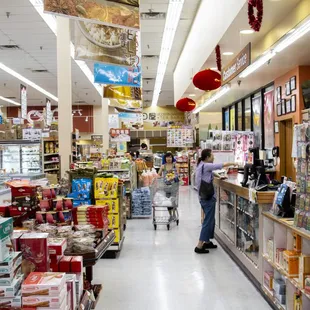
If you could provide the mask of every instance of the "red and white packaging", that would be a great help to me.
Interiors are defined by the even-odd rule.
[[[77,306],[77,302],[76,283],[76,275],[74,274],[66,274],[67,292],[68,293],[67,298],[67,304],[69,308],[68,310],[75,310]]]
[[[23,307],[35,307],[56,308],[60,308],[62,305],[67,296],[67,289],[66,284],[62,289],[59,296],[42,296],[36,295],[34,296],[22,297],[22,301]]]
[[[82,273],[83,271],[83,257],[81,256],[73,256],[71,260],[71,272],[78,273]]]
[[[13,233],[11,237],[11,241],[12,241],[13,248],[15,252],[20,251],[20,238],[23,234],[24,232],[17,231],[13,231]]]
[[[23,273],[27,276],[31,272],[48,272],[50,268],[49,265],[48,246],[47,241],[48,237],[48,233],[26,233],[21,236],[20,241],[21,249],[23,254],[23,258],[24,258],[22,267]]]
[[[67,247],[67,239],[65,238],[48,238],[48,246],[49,254],[62,256]]]
[[[59,296],[65,285],[66,280],[65,273],[41,272],[32,272],[25,280],[22,285],[22,297],[35,296],[37,295],[42,296]]]
[[[71,268],[71,266],[70,268],[72,256],[66,256],[62,257],[62,258],[59,263],[59,271],[62,272],[70,272]]]

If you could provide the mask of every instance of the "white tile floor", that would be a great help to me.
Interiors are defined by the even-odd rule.
[[[223,249],[219,248],[206,255],[198,255],[193,252],[200,230],[200,207],[198,203],[197,194],[188,187],[182,187],[180,194],[180,227],[173,227],[169,232],[164,225],[154,232],[151,220],[129,220],[127,224],[126,237],[123,249],[119,258],[112,260],[104,259],[99,261],[95,267],[94,278],[104,284],[103,292],[97,309],[104,310],[191,310],[222,310],[226,309],[253,310],[257,309],[261,310],[270,309],[269,306]]]

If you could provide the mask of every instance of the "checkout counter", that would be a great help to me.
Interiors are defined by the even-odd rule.
[[[269,191],[256,192],[254,202],[250,202],[250,192],[248,188],[241,185],[243,178],[243,174],[229,174],[227,179],[214,178],[214,185],[217,196],[216,215],[216,225],[215,232],[217,240],[243,270],[253,281],[254,284],[260,289],[263,279],[263,272],[262,268],[263,262],[262,250],[263,246],[263,217],[262,212],[270,209],[273,202],[275,192]]]

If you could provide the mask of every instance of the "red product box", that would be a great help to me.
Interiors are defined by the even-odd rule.
[[[72,256],[71,263],[71,272],[78,273],[82,273],[83,271],[83,257],[81,256],[74,256],[73,258]]]
[[[9,217],[9,206],[0,206],[0,216],[5,217]]]
[[[66,256],[62,257],[62,258],[59,263],[59,271],[62,272],[70,272],[70,268],[72,256]]]
[[[49,254],[62,256],[67,247],[67,239],[65,238],[48,238],[48,246]]]
[[[64,255],[57,255],[51,254],[49,255],[50,261],[51,263],[56,264],[54,263],[59,263],[59,262],[63,256]]]
[[[20,242],[21,250],[23,254],[24,261],[23,262],[23,273],[27,276],[30,272],[35,271],[45,272],[49,271],[49,267],[48,244],[48,233],[24,233],[20,238]]]
[[[15,252],[20,251],[20,238],[23,234],[24,232],[17,231],[13,231],[13,233],[11,237],[11,241],[12,241],[13,248]]]
[[[51,262],[50,265],[50,271],[53,272],[59,272],[59,263],[58,262],[54,263]]]

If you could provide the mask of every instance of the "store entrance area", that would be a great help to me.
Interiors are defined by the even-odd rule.
[[[200,206],[198,200],[197,192],[188,187],[181,187],[180,192],[180,225],[168,231],[165,226],[160,227],[154,232],[151,220],[139,219],[131,221],[126,232],[126,241],[119,258],[115,260],[101,260],[97,263],[94,273],[94,280],[109,284],[104,287],[103,294],[97,307],[104,310],[135,310],[210,309],[214,310],[243,309],[260,310],[271,309],[258,291],[221,247],[205,255],[198,255],[193,252],[201,229],[200,222]]]

